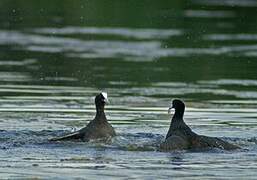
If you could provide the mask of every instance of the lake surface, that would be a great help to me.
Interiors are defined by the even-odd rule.
[[[221,1],[203,0],[145,1],[115,1],[110,2],[98,0],[76,1],[61,0],[43,1],[1,0],[0,5],[0,168],[1,178],[6,179],[28,178],[63,179],[79,178],[84,179],[156,179],[180,178],[189,179],[255,179],[257,175],[257,19],[257,0],[225,0]],[[217,150],[198,152],[183,151],[167,153],[157,152],[157,147],[164,138],[168,130],[171,116],[166,113],[173,98],[182,98],[186,104],[185,120],[196,133],[220,137],[230,142],[241,146],[242,150],[232,152]],[[106,91],[111,102],[106,108],[107,117],[119,134],[109,144],[76,142],[50,142],[46,139],[77,130],[86,125],[95,115],[94,96],[101,91]]]

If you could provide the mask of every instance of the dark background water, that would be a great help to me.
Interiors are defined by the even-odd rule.
[[[182,177],[190,179],[195,178],[255,178],[256,156],[257,108],[257,18],[257,0],[225,0],[221,1],[199,0],[153,1],[149,0],[135,1],[114,1],[90,0],[73,1],[63,0],[41,1],[1,0],[0,5],[0,128],[1,135],[0,142],[0,173],[6,178],[44,177],[49,178],[97,178],[101,177],[118,178],[157,178]],[[198,133],[222,137],[241,146],[249,151],[231,152],[203,152],[194,153],[188,152],[162,153],[156,152],[156,147],[166,134],[170,123],[167,108],[172,98],[182,98],[186,103],[186,122]],[[93,97],[100,91],[107,91],[111,102],[107,108],[108,118],[118,132],[118,136],[111,145],[76,143],[51,144],[47,142],[47,138],[80,128],[86,124],[94,115]]]
[[[98,58],[93,59],[89,56],[80,56],[70,57],[66,54],[76,51],[76,47],[66,50],[60,47],[57,53],[52,53],[42,48],[48,47],[47,38],[45,43],[33,42],[24,45],[14,42],[9,44],[7,39],[5,44],[1,46],[1,58],[16,60],[27,58],[37,59],[41,68],[37,71],[28,72],[39,82],[41,77],[51,76],[72,77],[79,81],[76,85],[82,85],[104,87],[108,81],[129,81],[141,85],[156,82],[176,81],[193,82],[201,80],[232,79],[256,79],[257,75],[255,58],[256,44],[256,38],[247,37],[256,33],[256,1],[251,1],[253,5],[238,5],[236,1],[231,1],[231,5],[220,2],[215,3],[207,1],[144,1],[138,2],[128,1],[124,2],[80,1],[73,2],[67,1],[37,1],[1,1],[1,28],[6,31],[13,30],[25,32],[25,38],[34,28],[53,27],[59,28],[70,27],[78,28],[72,33],[55,34],[50,31],[47,37],[54,39],[56,37],[69,37],[86,41],[95,41],[99,40],[109,42],[121,41],[124,43],[113,48],[122,48],[110,56],[106,51]],[[127,28],[175,29],[174,35],[159,38],[163,32],[157,32],[156,37],[146,38],[142,37],[134,38],[130,36],[119,35],[101,32],[97,34],[79,33],[79,27]],[[131,43],[131,46],[138,43],[148,43],[159,47],[148,47],[139,54],[122,51],[131,48],[126,42]],[[40,43],[38,48],[28,52],[22,48]],[[144,44],[139,44],[138,47],[132,47],[131,51],[144,48]],[[134,56],[138,58],[132,62],[123,62],[124,57],[133,60]],[[92,51],[96,48],[101,51],[100,45],[91,49],[86,48],[82,50]],[[219,38],[221,34],[225,34],[225,40]],[[242,33],[242,38],[232,37]],[[100,70],[93,70],[99,67],[105,67]],[[57,46],[53,43],[49,48]],[[226,40],[226,35],[231,37]],[[151,62],[145,62],[150,58]],[[65,41],[62,46],[65,46]]]

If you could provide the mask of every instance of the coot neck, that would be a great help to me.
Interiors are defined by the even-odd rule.
[[[100,105],[96,105],[96,115],[95,119],[99,120],[100,121],[106,121],[106,118],[104,110],[104,106],[102,105],[98,106]]]
[[[172,119],[172,122],[183,122],[183,120],[184,110],[186,109],[182,108],[177,109],[179,108],[175,109],[175,112]]]

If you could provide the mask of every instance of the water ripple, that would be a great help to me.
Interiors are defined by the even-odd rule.
[[[206,40],[217,41],[228,41],[235,40],[252,41],[256,41],[257,39],[257,34],[245,34],[241,33],[243,34],[213,34],[205,35],[202,37]]]
[[[190,17],[207,18],[231,18],[235,17],[235,13],[232,11],[217,11],[217,10],[215,11],[211,10],[213,11],[207,10],[209,11],[205,10],[187,10],[184,12],[186,17]]]
[[[62,35],[79,34],[101,35],[113,35],[125,37],[129,38],[142,39],[165,39],[171,36],[175,36],[182,35],[182,31],[181,30],[173,29],[149,29],[145,28],[139,29],[133,28],[135,29],[125,28],[104,27],[101,28],[97,27],[67,27],[63,28],[42,28],[33,30],[33,33],[34,32],[42,34],[58,34]]]
[[[213,6],[223,6],[240,7],[257,7],[257,2],[254,0],[243,0],[245,1],[237,0],[215,0],[217,1],[211,0],[193,0],[191,1],[197,4]]]
[[[140,61],[144,59],[149,60],[153,60],[157,58],[166,57],[185,57],[193,55],[222,55],[227,54],[234,55],[231,53],[238,53],[245,57],[247,52],[257,50],[257,45],[241,45],[227,46],[204,48],[187,48],[167,47],[163,47],[161,42],[156,40],[144,41],[138,41],[106,40],[85,40],[77,39],[69,37],[45,36],[39,35],[33,35],[19,32],[15,31],[5,31],[1,30],[0,33],[0,44],[7,45],[14,44],[19,45],[26,50],[39,52],[54,53],[64,52],[67,57],[94,58],[118,58],[135,61]]]
[[[248,79],[250,80],[244,79],[218,79],[220,80],[206,81],[198,81],[198,83],[202,84],[206,84],[221,85],[238,85],[243,86],[241,85],[246,86],[257,86],[257,80],[252,80]]]

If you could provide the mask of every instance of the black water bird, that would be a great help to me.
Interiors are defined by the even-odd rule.
[[[193,149],[197,149],[199,150],[209,148],[217,148],[227,150],[231,150],[241,148],[237,146],[229,143],[219,138],[215,137],[210,137],[196,134],[196,133],[192,131],[190,127],[184,122],[183,118],[185,109],[185,104],[180,100],[176,99],[172,101],[172,104],[168,111],[169,111],[169,114],[174,107],[175,111],[175,112],[172,118],[169,130],[163,143],[161,143],[160,148],[161,151],[184,150]]]
[[[69,134],[63,136],[50,139],[50,141],[54,141],[71,140],[79,139],[83,141],[88,141],[98,139],[107,140],[116,135],[114,128],[111,125],[107,120],[104,110],[105,104],[108,103],[107,93],[103,92],[99,94],[95,97],[96,114],[94,119],[87,124],[87,126],[73,133]]]

